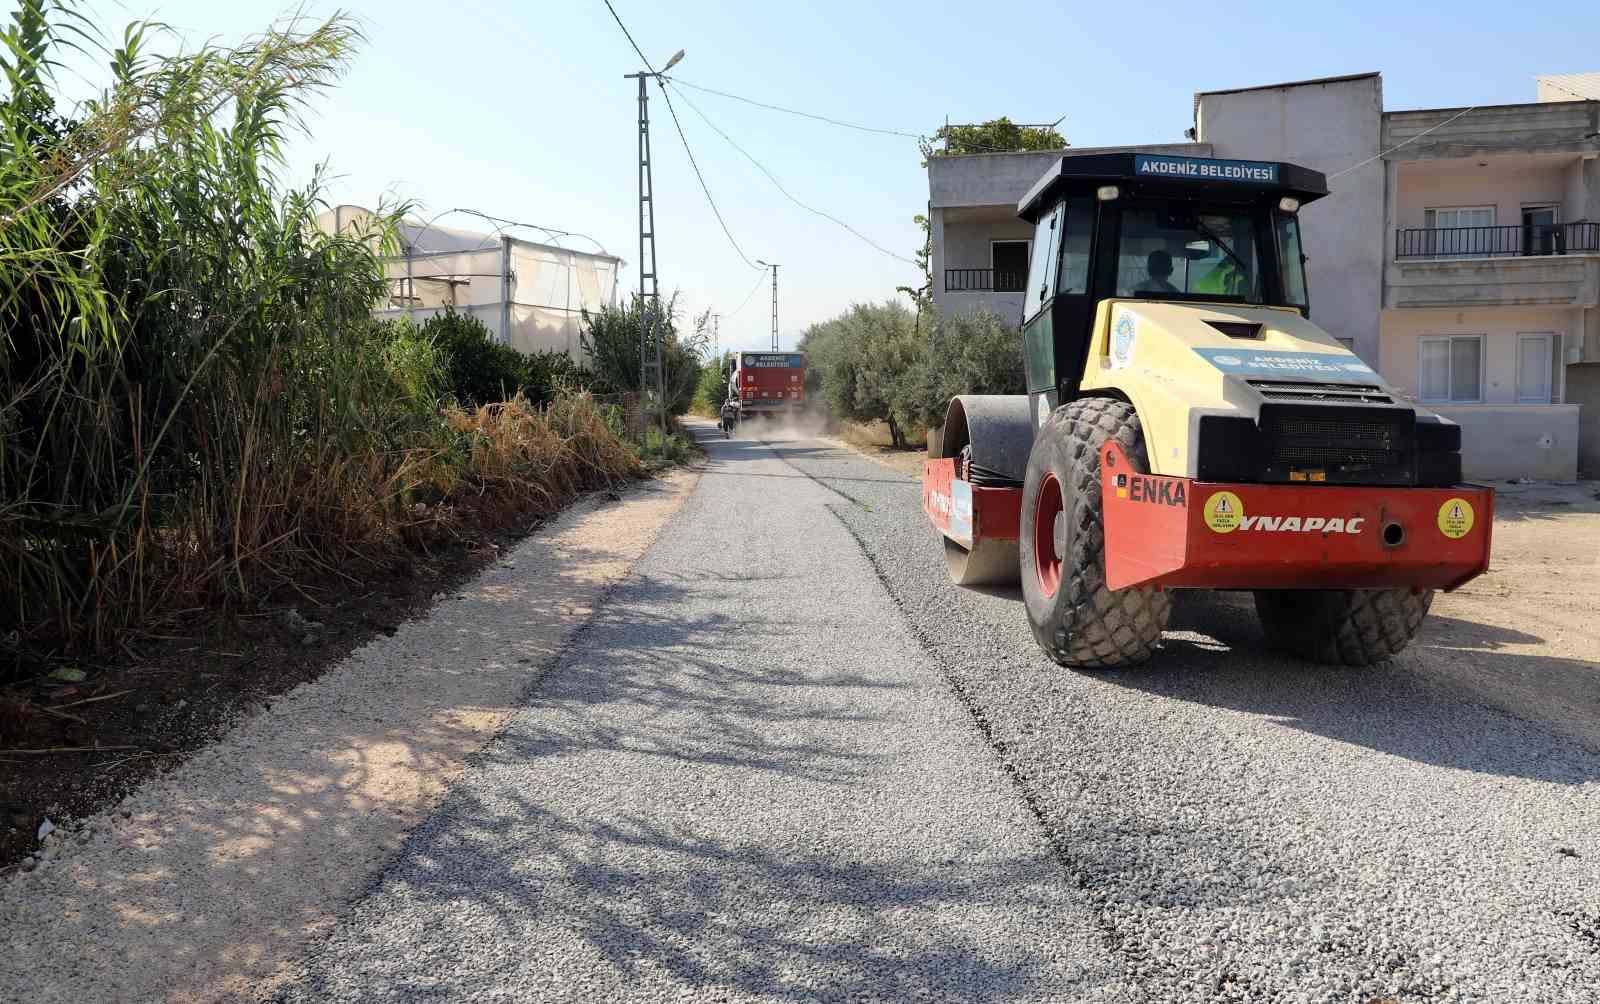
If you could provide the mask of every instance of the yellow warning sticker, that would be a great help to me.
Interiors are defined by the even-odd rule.
[[[1244,514],[1244,508],[1240,497],[1230,491],[1220,491],[1211,495],[1204,504],[1203,513],[1205,522],[1215,533],[1229,533],[1237,529]]]
[[[1466,499],[1456,497],[1446,500],[1440,507],[1437,520],[1439,529],[1447,538],[1458,539],[1470,532],[1474,524],[1475,513],[1471,505]]]

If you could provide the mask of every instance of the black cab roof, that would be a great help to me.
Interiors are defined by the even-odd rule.
[[[1079,156],[1065,155],[1053,164],[1018,203],[1018,216],[1031,223],[1058,201],[1064,189],[1096,182],[1113,183],[1129,188],[1128,194],[1188,198],[1221,196],[1231,201],[1257,196],[1273,200],[1289,195],[1304,204],[1329,194],[1323,173],[1285,162],[1247,161],[1160,154],[1122,152]]]

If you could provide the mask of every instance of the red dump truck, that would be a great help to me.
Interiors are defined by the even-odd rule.
[[[800,409],[805,403],[806,360],[804,353],[762,352],[743,352],[735,354],[735,367],[730,378],[730,395],[739,399],[742,419],[758,415],[783,415]]]

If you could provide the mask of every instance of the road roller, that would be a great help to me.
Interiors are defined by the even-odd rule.
[[[1328,193],[1324,175],[1295,164],[1133,153],[1061,156],[1021,199],[1017,212],[1034,229],[1020,326],[1027,394],[958,396],[949,402],[939,449],[924,462],[923,507],[943,539],[950,577],[960,586],[1020,586],[1028,623],[1042,650],[1061,665],[1093,670],[1141,663],[1157,651],[1177,588],[1250,591],[1269,645],[1307,660],[1362,666],[1396,655],[1416,636],[1436,591],[1455,589],[1488,569],[1494,506],[1493,489],[1462,481],[1460,426],[1407,400],[1349,347],[1312,321],[1300,211]]]

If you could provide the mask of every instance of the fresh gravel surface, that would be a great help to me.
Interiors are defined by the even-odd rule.
[[[710,460],[696,491],[499,738],[490,745],[278,1000],[300,1002],[419,1000],[527,1001],[1083,1000],[1121,999],[1122,966],[1102,920],[1093,914],[1007,772],[920,645],[837,513],[854,490],[884,493],[907,519],[902,476],[865,463],[844,487],[817,485],[758,442],[709,438]]]
[[[779,457],[853,500],[834,508],[869,557],[910,627],[972,713],[1039,818],[1114,949],[1119,990],[1132,1000],[1366,1001],[1383,995],[1410,1001],[1600,1001],[1600,755],[1576,742],[1558,720],[1519,719],[1487,702],[1494,689],[1461,672],[1448,636],[1461,623],[1430,624],[1413,649],[1385,666],[1353,671],[1307,665],[1266,652],[1247,595],[1183,593],[1158,658],[1138,670],[1088,674],[1063,671],[1040,656],[1028,632],[1019,592],[962,590],[948,584],[937,540],[921,517],[916,482],[883,483],[882,466],[822,443],[773,443]],[[1545,686],[1594,688],[1593,652],[1585,674],[1550,672]],[[1587,691],[1568,704],[1592,706],[1596,694]]]

